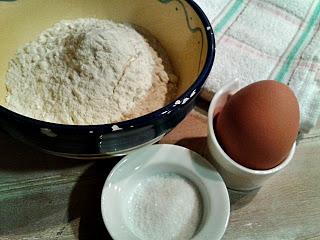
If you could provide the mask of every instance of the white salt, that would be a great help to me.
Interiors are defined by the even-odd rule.
[[[141,240],[172,240],[181,239],[186,240],[192,238],[197,230],[202,216],[202,202],[198,191],[192,183],[186,179],[176,174],[159,174],[151,177],[137,185],[129,199],[127,213],[127,223],[132,232]]]

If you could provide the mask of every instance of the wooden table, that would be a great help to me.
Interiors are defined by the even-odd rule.
[[[67,159],[48,155],[23,145],[0,132],[0,240],[9,239],[23,239],[27,240],[46,239],[110,239],[108,234],[103,224],[100,212],[100,197],[103,184],[110,170],[117,163],[118,159],[109,159],[92,162]],[[284,172],[273,177],[258,191],[244,193],[229,191],[231,203],[231,213],[228,227],[223,239],[231,239],[247,240],[262,239],[266,240],[273,239],[320,239],[320,130],[315,130],[300,140],[293,160]],[[161,141],[165,143],[172,143],[188,147],[206,156],[207,152],[206,143],[207,128],[205,112],[199,108],[194,111],[175,129]]]

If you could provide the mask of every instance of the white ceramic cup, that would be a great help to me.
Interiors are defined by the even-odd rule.
[[[282,163],[275,167],[271,169],[265,170],[256,170],[250,169],[239,164],[233,160],[227,155],[219,144],[215,135],[215,131],[213,125],[213,120],[215,115],[220,111],[227,101],[228,97],[236,92],[241,88],[244,87],[239,80],[235,80],[235,81],[228,83],[217,92],[211,102],[208,113],[208,139],[207,139],[209,151],[211,155],[211,159],[210,160],[215,166],[223,178],[228,188],[236,190],[244,191],[248,191],[253,190],[262,186],[265,181],[273,175],[278,172],[285,168],[292,159],[295,151],[296,141],[293,145],[290,151],[288,156]]]

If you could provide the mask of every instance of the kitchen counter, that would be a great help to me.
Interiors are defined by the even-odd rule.
[[[103,224],[100,212],[100,200],[101,190],[108,173],[117,162],[118,158],[93,161],[65,159],[60,157],[51,156],[17,142],[0,131],[0,240],[10,239],[71,239],[110,239]],[[320,179],[320,127],[302,137],[299,141],[294,159],[284,171],[268,180],[262,188],[256,191],[245,193],[229,190],[231,202],[231,212],[229,224],[223,239],[241,239],[246,240],[253,239],[320,239],[320,193],[319,189]],[[206,138],[207,133],[206,112],[197,108],[175,129],[163,139],[161,143],[172,143],[187,147],[207,157]]]

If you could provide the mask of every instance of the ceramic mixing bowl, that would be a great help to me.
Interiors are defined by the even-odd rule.
[[[156,142],[165,134],[178,124],[194,106],[195,99],[204,83],[212,67],[215,51],[215,47],[213,31],[207,18],[201,9],[192,0],[135,0],[133,4],[132,0],[67,0],[58,0],[54,1],[44,0],[30,0],[26,1],[19,0],[15,1],[0,1],[0,105],[0,126],[11,135],[20,140],[53,154],[77,158],[96,158],[126,154],[127,152],[145,145]],[[87,18],[92,17],[136,24],[150,31],[161,43],[168,53],[176,73],[179,77],[179,86],[177,98],[166,106],[156,111],[138,118],[113,124],[80,126],[56,124],[32,119],[18,114],[3,107],[6,95],[5,76],[9,61],[14,55],[16,50],[35,38],[42,31],[63,19]]]

